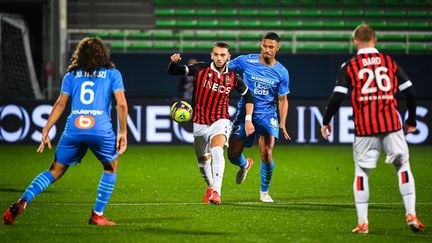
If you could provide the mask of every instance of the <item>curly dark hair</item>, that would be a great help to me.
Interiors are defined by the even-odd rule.
[[[78,43],[76,47],[73,55],[71,59],[71,64],[67,68],[67,72],[75,71],[81,69],[89,73],[96,71],[101,68],[113,68],[116,66],[110,61],[108,51],[101,39],[97,37],[85,37]]]

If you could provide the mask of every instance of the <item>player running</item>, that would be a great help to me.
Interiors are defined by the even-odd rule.
[[[194,82],[192,102],[193,112],[193,126],[194,146],[200,172],[207,186],[203,201],[206,203],[221,204],[221,192],[222,182],[225,166],[224,153],[223,149],[227,142],[230,134],[231,126],[228,110],[230,93],[234,88],[241,94],[246,104],[246,114],[251,115],[253,111],[253,98],[247,86],[243,83],[242,78],[227,68],[227,63],[230,58],[230,48],[228,44],[221,42],[217,42],[213,47],[211,54],[212,63],[207,63],[199,62],[195,64],[187,65],[179,65],[181,58],[180,54],[176,53],[169,57],[171,61],[168,68],[168,73],[172,75],[183,75],[194,76]],[[247,120],[244,129],[244,134],[250,134],[254,132],[254,127],[251,121]]]
[[[406,222],[414,232],[423,231],[424,225],[416,218],[415,203],[416,197],[414,179],[410,168],[408,147],[404,135],[416,131],[416,122],[415,118],[416,102],[411,82],[399,65],[388,55],[379,52],[375,47],[377,40],[374,29],[364,23],[353,31],[353,41],[358,54],[342,65],[333,93],[329,100],[323,120],[322,135],[327,140],[332,130],[330,120],[337,111],[345,95],[351,90],[351,100],[354,113],[355,139],[353,144],[355,167],[355,177],[353,187],[358,219],[358,226],[351,232],[358,233],[368,233],[368,213],[369,191],[368,177],[371,169],[375,168],[382,149],[387,155],[385,162],[394,166],[397,172],[400,192],[402,196],[406,212]],[[398,89],[405,95],[409,114],[408,118],[403,126],[403,132],[401,128],[401,122],[396,108],[397,104],[395,94]]]
[[[243,154],[244,147],[251,147],[256,137],[258,138],[261,156],[261,166],[260,171],[261,177],[260,200],[263,202],[274,202],[268,192],[274,167],[274,162],[272,154],[275,142],[278,138],[280,129],[285,139],[290,139],[289,135],[286,129],[286,119],[288,112],[288,102],[287,95],[289,92],[289,75],[287,69],[279,62],[274,58],[279,49],[279,37],[276,33],[270,32],[263,37],[261,44],[261,54],[252,54],[240,56],[229,62],[229,68],[233,70],[243,72],[243,78],[245,83],[249,88],[254,98],[254,111],[252,117],[245,113],[245,100],[242,98],[238,104],[238,111],[234,121],[232,134],[229,142],[228,157],[232,163],[240,167],[236,179],[237,184],[241,184],[244,180],[253,163],[253,159],[246,159]],[[256,132],[250,136],[244,132],[245,120],[253,122]],[[276,110],[277,102],[279,110],[279,120]]]
[[[103,167],[103,172],[100,180],[95,204],[88,224],[101,225],[115,225],[115,223],[106,219],[103,214],[115,186],[117,169],[118,156],[126,150],[127,142],[126,118],[128,110],[121,73],[116,69],[114,64],[109,59],[107,50],[100,38],[84,38],[78,44],[73,55],[72,60],[63,79],[60,96],[54,105],[47,122],[42,131],[42,137],[37,152],[42,153],[47,145],[51,150],[49,132],[62,114],[70,97],[71,99],[71,112],[67,120],[64,131],[59,141],[51,167],[47,170],[37,175],[17,202],[13,203],[5,212],[2,219],[5,224],[13,224],[17,216],[24,211],[27,205],[50,185],[59,179],[67,170],[69,166],[78,164],[89,148],[101,162]],[[116,100],[120,129],[116,139],[111,122],[111,102],[113,93]]]

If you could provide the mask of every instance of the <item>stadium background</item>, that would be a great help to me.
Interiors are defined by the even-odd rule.
[[[170,76],[166,72],[169,55],[174,52],[184,53],[184,63],[193,56],[201,61],[209,61],[209,49],[216,40],[225,41],[232,46],[233,57],[242,54],[259,52],[259,42],[262,34],[268,31],[274,31],[282,37],[280,50],[277,59],[288,68],[290,75],[290,109],[288,119],[289,132],[294,136],[291,143],[308,144],[320,144],[324,142],[319,135],[319,128],[326,101],[331,93],[341,63],[355,53],[351,38],[352,29],[364,21],[376,29],[379,40],[378,48],[393,55],[402,66],[413,82],[419,102],[418,116],[419,131],[407,140],[413,144],[431,144],[432,84],[430,74],[432,63],[432,2],[428,0],[407,0],[399,1],[377,0],[333,0],[329,1],[253,0],[159,0],[151,1],[129,0],[122,1],[106,0],[0,0],[0,11],[2,22],[0,84],[0,144],[37,143],[40,136],[40,131],[58,93],[64,71],[76,43],[84,36],[99,36],[110,46],[112,59],[123,73],[130,108],[129,139],[133,144],[191,143],[190,124],[179,126],[168,119],[167,109],[171,103],[179,97],[178,86],[179,78]],[[332,143],[351,143],[353,136],[352,118],[347,100],[345,113],[339,113],[334,120],[338,126]],[[28,33],[29,47],[24,46],[13,52],[11,46],[21,41],[15,32],[11,32],[6,19],[11,17],[23,19],[28,27],[22,36]],[[31,53],[32,64],[28,62],[24,52]],[[60,132],[64,122],[63,118],[56,127]],[[36,76],[29,82],[32,67]],[[399,103],[403,112],[404,103],[402,98]]]

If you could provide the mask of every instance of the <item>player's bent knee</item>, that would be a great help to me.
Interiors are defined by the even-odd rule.
[[[63,174],[67,171],[68,167],[68,166],[62,164],[55,161],[54,160],[49,169],[49,171],[53,176],[56,181],[61,178]]]
[[[107,163],[101,163],[103,164],[103,168],[105,172],[112,173],[117,173],[117,159],[116,159],[112,161]]]
[[[272,150],[270,149],[265,149],[263,152],[263,154],[261,156],[262,161],[266,163],[271,163],[272,159]]]

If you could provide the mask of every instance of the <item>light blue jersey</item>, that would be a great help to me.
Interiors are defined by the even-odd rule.
[[[61,92],[67,94],[71,97],[71,113],[68,117],[64,132],[64,134],[82,134],[101,135],[112,134],[113,130],[111,120],[111,103],[113,95],[115,91],[124,89],[121,73],[116,68],[108,69],[102,68],[91,76],[89,73],[79,70],[67,73],[64,77],[62,85]]]
[[[259,54],[250,54],[248,55],[242,55],[229,62],[229,69],[237,71],[243,72],[243,82],[249,87],[254,98],[254,115],[262,115],[272,113],[276,113],[276,106],[278,98],[278,95],[287,95],[289,92],[289,75],[287,70],[283,65],[278,62],[272,66],[263,65],[259,60]],[[245,103],[243,99],[241,99],[238,105],[239,110],[244,110]]]
[[[283,65],[278,62],[272,66],[263,65],[259,60],[259,54],[249,54],[240,56],[229,62],[229,69],[236,71],[243,72],[243,80],[250,90],[254,98],[254,109],[252,119],[255,129],[255,133],[247,137],[244,129],[245,103],[243,97],[238,103],[238,110],[233,123],[233,128],[231,136],[245,140],[245,146],[250,147],[256,138],[268,134],[278,139],[279,131],[279,125],[277,113],[277,106],[278,96],[287,95],[289,92],[289,77],[287,69]]]

